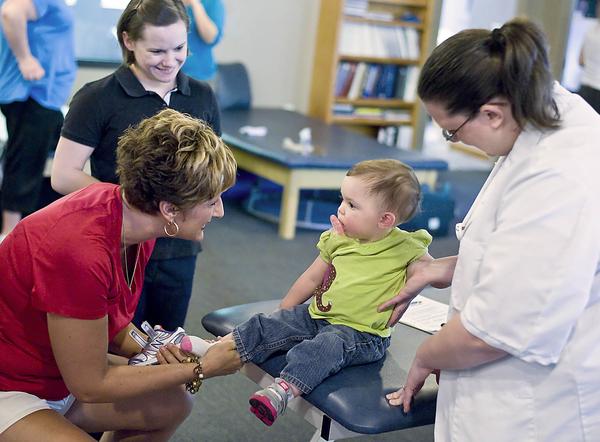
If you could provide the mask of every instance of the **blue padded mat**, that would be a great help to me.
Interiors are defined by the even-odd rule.
[[[305,400],[314,405],[330,417],[351,431],[364,434],[376,434],[430,424],[434,423],[437,389],[436,383],[429,380],[416,397],[411,411],[405,415],[400,407],[390,407],[385,399],[385,394],[396,390],[404,380],[417,345],[428,335],[405,325],[397,325],[394,331],[391,344],[383,359],[374,363],[344,368],[338,373],[326,379],[308,395],[304,396]],[[205,329],[216,336],[223,336],[231,332],[236,325],[243,322],[255,314],[273,311],[279,305],[279,300],[273,300],[228,307],[212,312],[203,317],[202,322]],[[272,376],[277,376],[285,364],[285,354],[276,354],[258,366]]]

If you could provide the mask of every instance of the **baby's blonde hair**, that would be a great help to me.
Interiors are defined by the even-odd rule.
[[[412,168],[395,159],[377,159],[359,162],[348,171],[347,176],[353,176],[361,179],[367,184],[370,194],[378,198],[383,210],[395,213],[398,225],[412,218],[418,210],[421,196],[420,184]]]

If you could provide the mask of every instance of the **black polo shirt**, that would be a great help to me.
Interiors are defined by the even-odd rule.
[[[221,133],[219,109],[213,92],[208,84],[191,78],[181,72],[177,75],[177,89],[171,93],[169,105],[155,92],[146,91],[128,67],[122,65],[111,75],[85,85],[74,95],[64,122],[61,134],[66,139],[94,148],[90,159],[92,176],[103,182],[119,183],[116,174],[116,149],[119,136],[129,127],[136,125],[143,119],[154,115],[164,108],[168,107],[204,120],[220,137]],[[164,259],[193,256],[201,250],[199,243],[178,239],[158,238],[151,259]]]
[[[220,116],[215,96],[208,84],[195,80],[180,72],[177,77],[177,89],[171,93],[169,106],[156,92],[146,91],[128,67],[122,65],[116,72],[104,78],[84,85],[74,96],[64,122],[61,135],[70,140],[94,148],[90,159],[92,176],[103,182],[119,183],[116,173],[116,150],[118,138],[128,127],[136,125],[143,119],[154,115],[164,108],[168,107],[203,120],[219,135],[221,135]]]

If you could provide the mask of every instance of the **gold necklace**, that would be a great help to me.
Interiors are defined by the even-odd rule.
[[[130,290],[132,285],[137,267],[139,255],[139,251],[140,249],[139,244],[136,244],[137,249],[136,252],[135,260],[132,275],[129,274],[128,266],[127,247],[125,240],[125,234],[123,226],[122,231],[123,250],[125,266],[125,277],[127,285]]]
[[[129,274],[128,265],[127,248],[124,224],[124,211],[123,209],[122,228],[122,237],[123,251],[125,266],[125,277],[127,285],[130,290],[132,285],[137,267],[139,255],[140,248],[139,244],[136,244],[137,250],[136,248],[136,253],[134,265],[132,275]],[[124,193],[122,193],[123,204],[126,205],[127,203],[125,199]]]

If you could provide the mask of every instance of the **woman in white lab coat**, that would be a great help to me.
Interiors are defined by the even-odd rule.
[[[426,285],[452,285],[449,320],[439,333],[428,338],[418,349],[404,386],[388,396],[389,403],[410,410],[412,399],[430,373],[441,369],[435,429],[436,441],[600,441],[600,117],[578,96],[570,93],[551,80],[545,38],[537,26],[527,21],[514,20],[495,30],[466,30],[450,38],[435,49],[423,67],[418,92],[429,114],[441,127],[447,140],[468,143],[499,159],[463,223],[457,226],[460,247],[458,256],[419,263],[405,290],[380,308],[394,307],[391,323],[396,322],[411,299]]]

